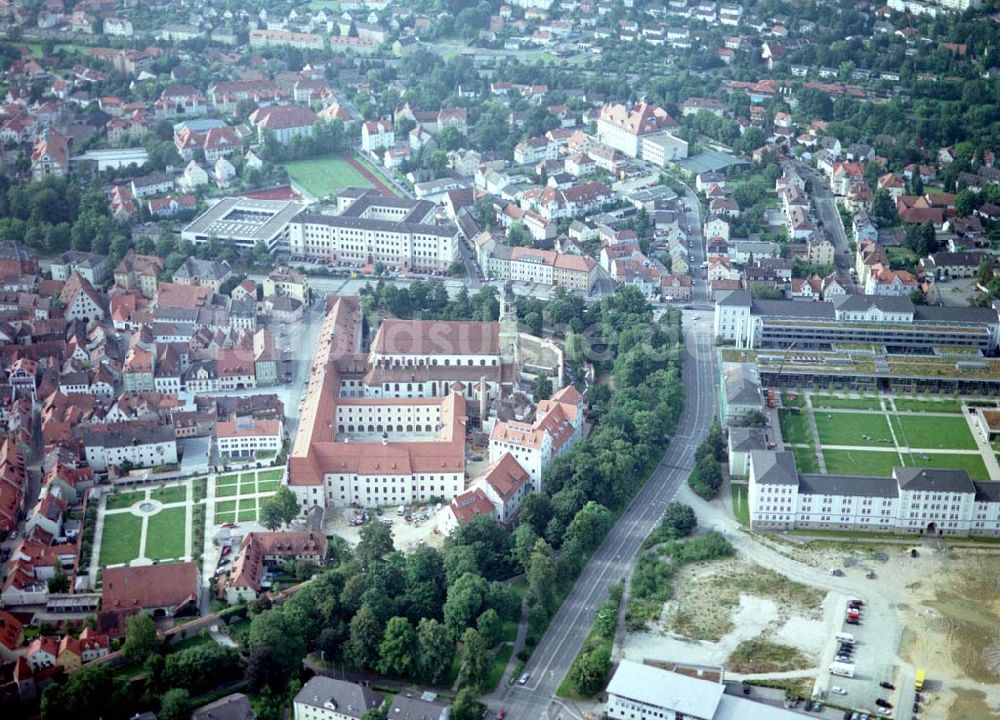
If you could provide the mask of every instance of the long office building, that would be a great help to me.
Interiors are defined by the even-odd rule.
[[[746,291],[736,291],[719,301],[715,308],[714,328],[717,339],[738,348],[760,348],[783,349],[794,347],[795,351],[835,349],[849,345],[866,344],[885,353],[932,353],[943,348],[961,347],[991,353],[1000,345],[1000,316],[996,308],[917,306],[905,297],[854,295],[838,297],[832,302],[806,302],[791,300],[757,300]]]
[[[325,263],[370,265],[381,263],[404,271],[445,272],[459,256],[458,228],[450,222],[438,222],[436,205],[428,201],[388,197],[375,191],[351,188],[337,197],[336,212],[303,211],[289,222],[289,252],[293,255]]]
[[[981,535],[994,536],[1000,534],[1000,482],[974,482],[964,469],[937,469],[896,466],[891,477],[882,477],[804,474],[797,471],[794,455],[787,451],[756,450],[749,453],[749,481],[748,500],[751,528],[765,530],[820,529],[880,532],[934,536],[945,535]]]

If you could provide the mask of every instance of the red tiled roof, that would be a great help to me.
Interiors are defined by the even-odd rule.
[[[499,353],[499,323],[404,320],[386,319],[380,326],[372,346],[372,353],[379,355],[431,355],[446,354],[494,355]]]
[[[120,612],[165,607],[175,608],[198,597],[198,566],[192,562],[185,562],[136,567],[105,568],[102,577],[102,611]]]

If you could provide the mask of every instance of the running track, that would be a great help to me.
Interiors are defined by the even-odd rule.
[[[389,197],[396,197],[396,193],[359,162],[352,155],[344,155],[343,159],[348,163],[363,176],[378,190],[383,194]]]

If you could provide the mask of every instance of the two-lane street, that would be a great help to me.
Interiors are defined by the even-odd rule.
[[[582,646],[592,624],[596,608],[607,596],[610,585],[628,576],[643,540],[658,524],[666,506],[673,499],[692,468],[696,446],[703,439],[716,412],[713,352],[710,322],[686,312],[685,342],[687,350],[684,377],[687,401],[678,428],[684,433],[675,436],[659,465],[589,561],[572,590],[552,621],[524,670],[530,676],[524,686],[516,684],[505,689],[498,705],[506,709],[507,717],[517,720],[537,720],[548,717],[548,709],[556,690]]]
[[[846,283],[849,292],[853,291],[855,284],[850,273],[850,269],[853,265],[853,257],[843,224],[836,204],[836,200],[828,186],[826,180],[819,172],[805,165],[798,165],[797,169],[803,176],[811,181],[812,196],[818,218],[835,247],[835,259],[836,271],[841,280]]]

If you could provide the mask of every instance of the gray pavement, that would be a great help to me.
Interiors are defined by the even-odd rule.
[[[833,195],[825,178],[817,171],[806,165],[797,164],[797,168],[802,175],[810,180],[812,185],[812,197],[818,217],[834,244],[836,253],[835,260],[837,273],[841,280],[846,283],[848,292],[852,292],[856,290],[854,282],[850,274],[850,269],[853,265],[853,257],[844,227]]]
[[[660,464],[594,554],[549,626],[525,668],[530,677],[527,684],[507,687],[493,708],[504,707],[508,717],[515,720],[559,717],[564,710],[550,709],[555,691],[580,649],[590,629],[596,608],[606,597],[611,585],[628,575],[643,540],[659,522],[667,503],[674,498],[693,466],[695,449],[706,433],[716,411],[711,326],[700,320],[685,328],[687,354],[684,377],[688,401],[678,426],[685,433],[674,437]]]

